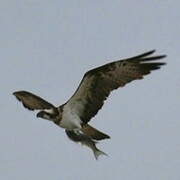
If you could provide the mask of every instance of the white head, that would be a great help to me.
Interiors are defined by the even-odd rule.
[[[56,108],[52,108],[50,109],[46,109],[42,111],[41,110],[38,114],[37,112],[37,117],[40,118],[46,119],[51,121],[55,121],[59,115],[59,113],[57,109]]]

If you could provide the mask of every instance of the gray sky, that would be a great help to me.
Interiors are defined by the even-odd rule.
[[[180,180],[180,175],[180,122],[179,115],[180,99],[179,47],[180,38],[179,34],[180,30],[179,14],[180,1],[176,0],[151,1],[139,0],[88,1],[84,0],[75,1],[63,0],[0,0],[0,62],[1,102],[0,100],[1,114],[0,137],[1,146],[0,151],[0,180],[37,180],[41,179],[66,180],[118,179],[127,180]],[[99,148],[108,153],[110,157],[101,157],[98,161],[94,160],[92,152],[88,149],[68,140],[63,130],[52,123],[44,120],[36,119],[34,112],[27,111],[12,95],[12,91],[27,90],[43,97],[56,105],[62,104],[72,95],[85,72],[90,69],[111,61],[139,54],[152,49],[157,49],[157,54],[167,54],[166,61],[168,65],[150,75],[143,80],[134,82],[114,92],[107,101],[103,108],[90,123],[110,135],[111,139],[98,144]]]

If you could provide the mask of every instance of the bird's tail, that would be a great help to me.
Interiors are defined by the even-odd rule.
[[[91,138],[95,140],[99,140],[108,139],[110,138],[110,136],[96,129],[88,124],[87,124],[83,126],[81,130],[82,132]]]

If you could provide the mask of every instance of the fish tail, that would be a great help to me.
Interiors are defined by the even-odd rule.
[[[93,150],[94,155],[96,160],[98,160],[99,156],[103,155],[108,156],[106,153],[96,148],[97,149]]]
[[[98,160],[99,156],[103,155],[108,156],[107,154],[96,147],[96,145],[98,142],[91,139],[89,139],[83,143],[87,146],[93,151],[95,159]]]
[[[96,145],[98,142],[92,139],[88,136],[87,135],[80,132],[75,131],[65,130],[66,133],[69,138],[73,141],[78,143],[82,143],[81,144],[86,146],[90,148],[93,152],[96,160],[98,160],[98,158],[100,155],[104,155],[109,156],[106,153],[100,150],[96,147]]]

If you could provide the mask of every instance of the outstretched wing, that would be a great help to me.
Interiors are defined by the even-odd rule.
[[[13,95],[15,95],[16,98],[20,101],[21,101],[25,108],[29,109],[30,110],[38,110],[49,109],[54,108],[54,106],[40,97],[33,94],[29,92],[25,91],[16,91],[18,92],[14,92]]]
[[[99,67],[91,70],[86,73],[85,74],[78,88],[74,94],[69,100],[66,104],[66,106],[70,106],[73,111],[77,113],[83,122],[86,123],[93,117],[97,114],[98,110],[103,106],[104,101],[109,95],[112,90],[122,87],[126,84],[134,80],[141,79],[144,77],[142,76],[149,74],[151,71],[159,69],[162,65],[166,64],[162,62],[153,62],[166,57],[165,55],[155,56],[149,56],[155,52],[154,50],[137,56],[130,58],[113,62]]]

